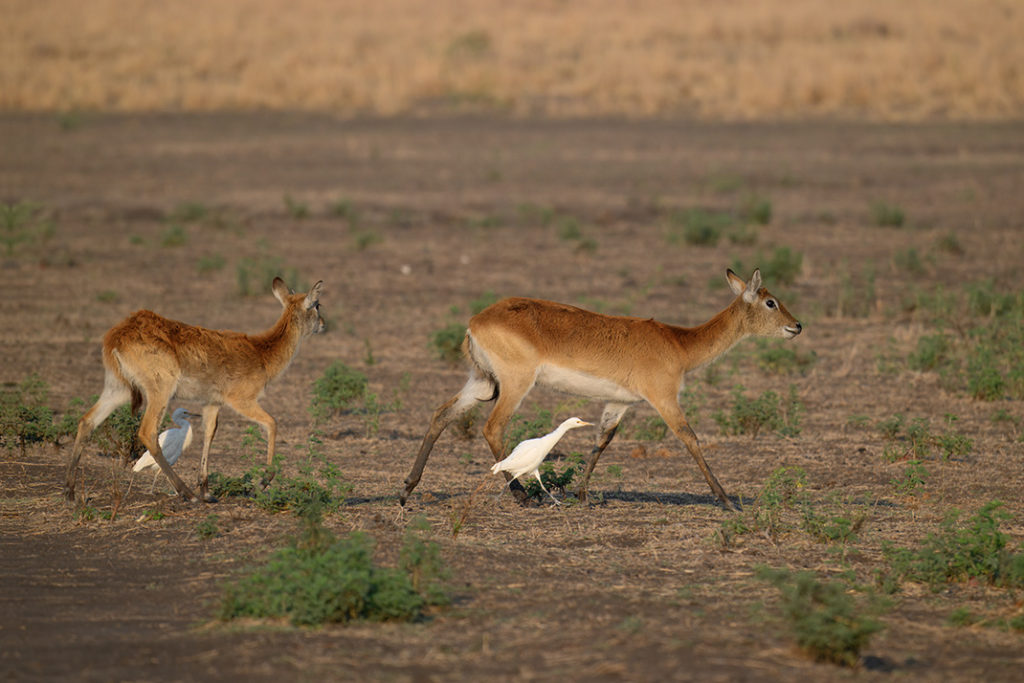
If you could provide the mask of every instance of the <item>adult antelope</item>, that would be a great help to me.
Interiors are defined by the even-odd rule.
[[[801,324],[761,284],[760,270],[755,270],[748,283],[727,269],[727,281],[736,297],[731,304],[704,324],[691,328],[673,326],[649,319],[602,315],[559,303],[527,298],[510,298],[497,302],[471,318],[462,348],[471,362],[469,378],[462,390],[438,408],[434,414],[400,498],[402,506],[420,480],[433,444],[448,425],[477,402],[497,400],[482,431],[497,462],[504,458],[503,433],[510,418],[530,389],[538,384],[606,402],[600,424],[600,434],[586,466],[577,495],[585,501],[589,479],[597,461],[614,436],[621,419],[631,405],[646,399],[691,453],[712,490],[727,509],[736,509],[703,458],[702,450],[679,405],[678,398],[686,373],[709,363],[748,335],[791,338],[801,333]]]
[[[110,329],[103,338],[104,388],[97,402],[81,417],[66,475],[65,496],[73,501],[78,463],[88,437],[116,408],[130,401],[133,414],[145,400],[146,406],[139,432],[140,440],[183,499],[196,497],[167,463],[156,435],[171,397],[204,402],[202,414],[204,440],[199,487],[204,501],[216,501],[208,492],[208,456],[217,426],[219,410],[225,404],[263,427],[267,436],[267,464],[272,464],[275,451],[276,422],[258,403],[268,383],[288,367],[306,336],[324,331],[326,325],[318,312],[322,281],[315,284],[308,293],[294,294],[279,277],[274,279],[271,290],[285,309],[275,325],[264,333],[252,335],[229,331],[215,331],[171,320],[141,309]]]

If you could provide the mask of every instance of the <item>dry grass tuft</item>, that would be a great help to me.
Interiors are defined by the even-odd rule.
[[[1024,7],[1012,0],[866,0],[827,4],[816,0],[738,0],[728,3],[658,0],[611,4],[603,0],[508,2],[501,1],[409,3],[402,0],[355,0],[342,4],[324,0],[142,3],[125,0],[10,0],[5,11],[5,39],[0,47],[0,110],[229,110],[258,108],[331,111],[342,115],[422,113],[470,108],[555,116],[625,115],[646,116],[682,115],[740,120],[839,116],[889,120],[1017,118],[1024,103]]]

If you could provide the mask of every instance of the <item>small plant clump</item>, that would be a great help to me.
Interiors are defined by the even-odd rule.
[[[788,570],[762,567],[757,570],[758,577],[774,585],[780,591],[782,612],[799,646],[817,660],[850,667],[856,664],[862,651],[873,635],[885,628],[875,617],[883,606],[873,599],[858,600],[852,595],[849,586],[839,581],[820,581],[810,571],[792,572]]]
[[[920,372],[935,372],[946,390],[963,392],[979,400],[1024,399],[1024,292],[1007,292],[999,290],[991,279],[965,285],[960,292],[949,291],[939,287],[930,292],[917,291],[913,298],[904,302],[904,308],[919,313],[934,330],[918,339],[916,346],[906,357],[907,367]]]
[[[0,392],[0,447],[7,449],[18,447],[23,453],[28,446],[43,443],[59,444],[61,440],[75,432],[80,412],[75,411],[76,403],[68,413],[58,419],[49,404],[49,389],[47,383],[34,373],[18,384],[5,384]]]
[[[1002,508],[1004,503],[994,500],[985,504],[964,524],[959,523],[961,511],[952,510],[941,523],[939,532],[929,534],[919,548],[902,548],[887,544],[882,548],[890,566],[890,573],[885,579],[889,585],[896,586],[903,581],[913,581],[927,584],[939,591],[943,585],[956,582],[977,581],[1000,587],[1020,589],[1024,587],[1024,543],[1012,549],[1008,544],[1008,536],[999,529],[1001,523],[1012,519]]]
[[[466,334],[466,326],[462,324],[453,322],[434,332],[431,340],[431,344],[440,359],[452,364],[458,363],[462,357],[462,343]]]
[[[712,417],[727,434],[748,434],[754,439],[763,429],[788,437],[800,435],[800,417],[803,410],[803,406],[796,394],[796,385],[791,385],[786,399],[782,399],[776,392],[769,390],[754,399],[746,397],[742,386],[735,387],[733,394],[733,404],[730,412],[716,411]]]
[[[297,476],[287,476],[280,473],[281,466],[279,458],[271,467],[254,466],[239,476],[226,476],[216,472],[210,473],[210,486],[212,494],[218,497],[234,497],[251,499],[257,507],[272,512],[290,511],[300,514],[312,505],[323,511],[333,512],[339,510],[351,490],[351,485],[343,480],[340,470],[321,453],[322,440],[318,432],[314,432],[308,437],[304,459],[299,463]],[[255,426],[250,426],[243,441],[243,457],[252,461],[264,452],[266,442]],[[269,485],[265,485],[271,474],[275,475]]]
[[[368,385],[368,379],[363,373],[348,366],[341,361],[334,361],[313,384],[312,397],[309,410],[314,419],[321,421],[343,412],[365,396]]]
[[[972,440],[953,429],[958,418],[950,413],[945,416],[946,429],[940,433],[933,432],[928,418],[915,418],[909,421],[902,413],[898,413],[876,424],[887,442],[882,456],[888,461],[906,460],[919,461],[932,458],[935,451],[942,460],[963,459],[973,451],[974,444]]]
[[[55,229],[53,221],[46,217],[42,207],[34,203],[21,201],[13,204],[0,203],[0,244],[3,245],[6,257],[11,257],[21,245],[43,244],[53,236]]]
[[[304,626],[355,621],[411,621],[422,617],[426,607],[447,603],[443,582],[447,575],[436,542],[423,539],[413,526],[407,531],[399,555],[399,567],[391,568],[378,566],[373,560],[374,538],[358,530],[338,539],[323,526],[320,511],[312,506],[303,513],[303,532],[289,546],[273,553],[265,564],[228,586],[221,601],[220,618],[226,620],[242,617],[269,618],[287,618],[293,625]]]
[[[875,224],[881,227],[891,227],[898,228],[903,226],[905,219],[905,213],[903,209],[897,205],[891,204],[887,202],[879,200],[872,203],[870,207],[871,215]]]

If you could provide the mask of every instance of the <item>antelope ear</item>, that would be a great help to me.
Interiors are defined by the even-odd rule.
[[[287,306],[290,291],[285,282],[279,277],[275,277],[272,284],[272,291],[275,296],[283,306]]]
[[[727,269],[727,280],[731,290],[737,296],[743,293],[746,288],[746,283],[730,269]]]
[[[304,304],[307,310],[315,306],[318,302],[321,294],[322,286],[322,281],[319,281],[314,284],[307,294]]]
[[[753,303],[757,301],[758,297],[758,293],[761,288],[762,282],[759,269],[755,269],[750,280],[746,285],[743,294],[744,300],[748,303]]]

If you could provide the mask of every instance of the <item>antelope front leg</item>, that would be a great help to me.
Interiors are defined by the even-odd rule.
[[[712,491],[727,509],[733,511],[739,511],[727,495],[705,461],[697,438],[678,405],[673,400],[669,406],[655,406],[667,424],[680,440],[684,443],[700,469]]]
[[[275,452],[276,432],[276,421],[254,400],[232,402],[232,407],[240,414],[263,427],[266,433],[267,443],[267,473],[261,482],[261,487],[266,488],[271,483],[277,473],[272,469]]]

